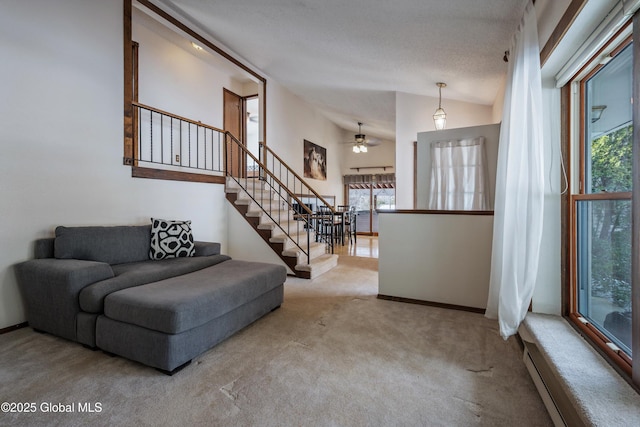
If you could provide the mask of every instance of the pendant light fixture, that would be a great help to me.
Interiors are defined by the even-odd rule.
[[[446,87],[446,83],[440,82],[436,83],[439,88],[439,106],[433,115],[433,118],[436,130],[441,130],[445,128],[446,124],[446,114],[444,110],[441,106],[441,91],[443,87]]]

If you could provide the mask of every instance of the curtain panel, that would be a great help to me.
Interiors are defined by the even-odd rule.
[[[494,225],[490,285],[486,316],[490,318],[498,318],[501,335],[505,338],[515,334],[529,307],[537,278],[539,258],[542,236],[544,197],[542,110],[542,93],[536,15],[533,3],[529,1],[511,49],[499,145],[496,185]]]
[[[488,210],[488,189],[485,147],[485,137],[459,140],[444,142],[435,142],[431,144],[431,183],[429,205],[429,209],[440,210]]]

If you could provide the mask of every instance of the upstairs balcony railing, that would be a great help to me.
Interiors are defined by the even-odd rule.
[[[134,166],[152,167],[167,170],[188,170],[192,172],[217,175],[224,175],[224,161],[225,131],[217,128],[139,103],[134,102]]]
[[[227,141],[224,130],[149,106],[134,101],[134,165],[173,170],[192,170],[192,172],[250,178],[259,178],[267,181],[271,187],[277,187],[281,185],[291,193],[292,209],[301,214],[310,213],[324,206],[333,211],[333,207],[271,149],[263,144],[259,144],[262,161],[235,138]],[[226,154],[238,156],[225,169],[225,158]]]

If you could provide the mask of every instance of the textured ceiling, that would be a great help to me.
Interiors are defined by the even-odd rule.
[[[315,106],[338,125],[356,132],[358,120],[364,122],[365,134],[395,140],[395,91],[438,97],[435,82],[444,81],[448,86],[443,91],[443,98],[492,105],[502,84],[507,67],[502,58],[509,45],[524,10],[525,0],[223,0],[160,0],[166,5],[195,24],[281,84]]]

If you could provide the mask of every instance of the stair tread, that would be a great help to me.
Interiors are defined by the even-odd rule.
[[[274,223],[270,222],[266,223],[260,223],[257,227],[258,229],[263,230],[272,230],[276,228],[276,226]]]
[[[294,248],[285,249],[282,253],[282,255],[287,256],[296,257],[302,255],[303,255],[303,251],[296,247],[292,247]],[[315,242],[311,242],[310,246],[310,250],[312,253],[317,250],[321,247],[323,252],[322,254],[324,254],[325,248],[325,243],[317,242],[313,241]]]
[[[306,230],[301,230],[297,232],[295,232],[295,231],[289,234],[289,236],[283,234],[275,236],[269,237],[269,241],[273,243],[284,243],[288,240],[291,240],[295,242],[295,237],[308,234]],[[306,237],[302,237],[304,238],[300,241],[298,241],[298,244],[304,243],[306,246]],[[312,236],[311,240],[313,241],[314,239]]]
[[[253,197],[250,197],[248,193],[244,192],[238,192],[238,200],[251,200],[255,199],[259,201],[264,201],[265,205],[271,202],[273,204],[279,203],[277,199],[268,197],[264,197],[264,195],[257,194],[253,194],[252,193]]]
[[[292,220],[284,220],[279,222],[280,226],[285,230],[287,230],[289,222],[290,223],[296,225],[294,226],[289,227],[293,229],[296,228],[302,228],[302,223],[301,225],[298,221]],[[270,221],[267,222],[261,223],[258,227],[259,229],[266,230],[273,230],[279,227],[277,227],[276,223]]]
[[[226,187],[229,188],[236,188],[241,189],[241,188],[240,184],[233,179],[234,178],[227,178]],[[255,188],[265,189],[266,185],[265,181],[261,180],[257,180],[255,184]],[[248,185],[253,186],[254,184],[250,182],[249,180]]]
[[[316,268],[321,267],[325,267],[334,263],[337,265],[337,261],[339,257],[337,254],[325,254],[311,260],[311,263],[305,263],[297,264],[294,268],[298,271],[308,271],[312,272]]]
[[[295,212],[287,207],[280,210],[281,205],[287,206],[276,197],[277,193],[263,181],[250,183],[249,188],[245,189],[232,178],[227,177],[227,183],[225,187],[225,193],[230,195],[226,198],[234,204],[241,213],[245,212],[245,218],[265,236],[264,230],[270,230],[272,235],[268,240],[272,249],[283,248],[279,255],[290,266],[295,263],[294,271],[297,276],[312,279],[334,268],[338,262],[338,255],[326,253],[326,243],[316,242],[314,230],[308,230],[305,226],[305,222],[294,219]],[[301,246],[306,248],[308,234],[310,235],[309,248],[310,263],[307,263],[307,256]]]

